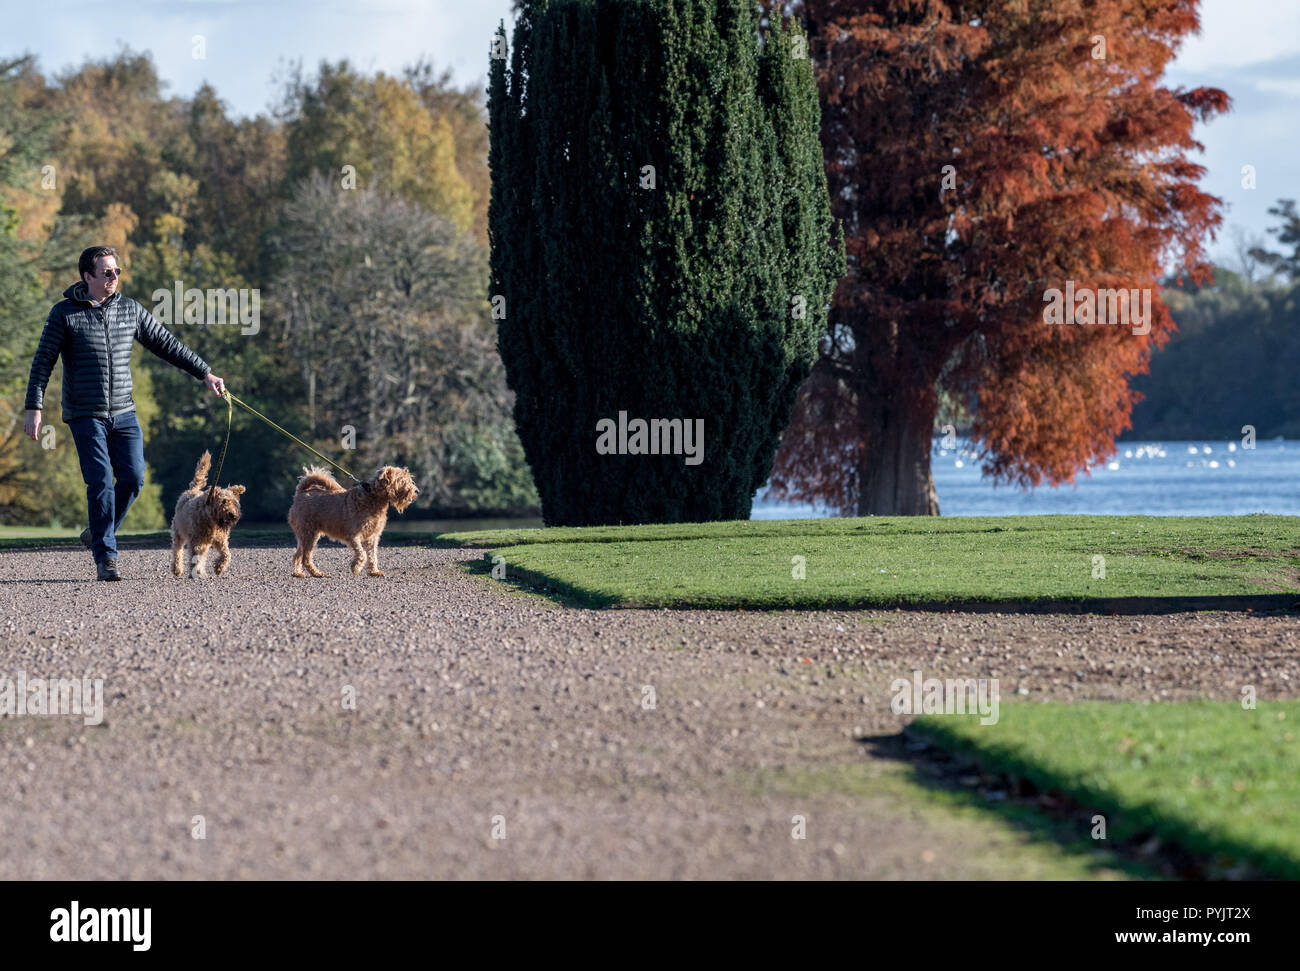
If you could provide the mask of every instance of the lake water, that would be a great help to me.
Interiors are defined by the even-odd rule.
[[[1238,515],[1256,513],[1300,515],[1300,441],[1259,441],[1246,450],[1239,441],[1121,442],[1112,460],[1076,477],[1076,484],[1023,490],[1007,486],[995,487],[982,477],[977,458],[960,439],[952,451],[935,446],[931,464],[942,516],[983,516],[1044,514],[1149,515]],[[541,519],[411,520],[390,516],[387,529],[404,532],[448,532],[456,530],[541,527]],[[761,491],[751,512],[751,519],[825,518],[833,513],[807,505],[766,502]]]
[[[995,487],[982,477],[978,459],[960,439],[953,451],[934,446],[931,465],[942,516],[1054,514],[1144,515],[1238,515],[1256,513],[1300,515],[1300,441],[1256,441],[1253,449],[1245,449],[1240,441],[1122,442],[1110,462],[1078,474],[1074,485],[1042,486],[1025,491],[1012,486]],[[761,493],[752,510],[752,519],[817,518],[831,514],[813,506],[764,502]]]

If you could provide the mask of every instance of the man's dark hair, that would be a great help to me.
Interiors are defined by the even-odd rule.
[[[96,263],[98,258],[102,256],[109,256],[118,257],[115,248],[101,245],[88,248],[83,251],[79,258],[79,273],[83,275],[89,273],[92,277],[96,275],[97,268]]]

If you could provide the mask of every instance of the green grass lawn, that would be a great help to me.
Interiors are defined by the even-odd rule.
[[[1063,704],[1004,703],[997,724],[981,726],[977,717],[928,715],[917,718],[907,731],[977,762],[985,768],[1027,780],[1042,792],[1060,791],[1089,811],[1106,816],[1107,840],[1122,841],[1154,835],[1212,861],[1223,870],[1244,863],[1272,876],[1300,880],[1300,743],[1300,702],[1260,702],[1256,710],[1244,710],[1239,703],[1198,701],[1173,704],[1102,702]]]
[[[914,604],[1077,602],[1138,598],[1155,601],[1197,597],[1272,596],[1286,607],[1300,591],[1300,517],[1135,517],[1031,516],[930,518],[916,517],[801,520],[491,531],[442,534],[438,542],[486,550],[505,559],[506,578],[586,606],[799,608],[814,607],[883,607]]]

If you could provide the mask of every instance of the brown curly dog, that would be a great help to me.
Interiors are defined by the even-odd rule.
[[[189,488],[178,497],[171,526],[173,554],[172,572],[179,577],[184,575],[183,552],[187,544],[192,552],[189,560],[190,576],[205,576],[204,561],[209,547],[215,545],[219,554],[215,570],[218,576],[224,573],[230,561],[229,540],[230,531],[240,518],[241,511],[239,498],[245,491],[244,485],[235,485],[228,488],[207,487],[207,476],[210,466],[210,453],[206,450],[199,460]]]
[[[298,483],[288,518],[298,543],[293,562],[293,576],[304,577],[303,566],[314,577],[326,576],[313,563],[313,553],[321,534],[349,545],[353,551],[352,572],[358,575],[369,557],[369,576],[384,576],[377,563],[377,545],[386,523],[388,505],[393,505],[400,514],[420,495],[408,469],[385,466],[369,481],[345,490],[324,468],[309,467]]]

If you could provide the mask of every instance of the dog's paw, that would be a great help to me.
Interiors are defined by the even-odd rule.
[[[368,575],[378,577],[382,577],[387,575],[384,572],[380,570],[373,569],[370,570]]]

